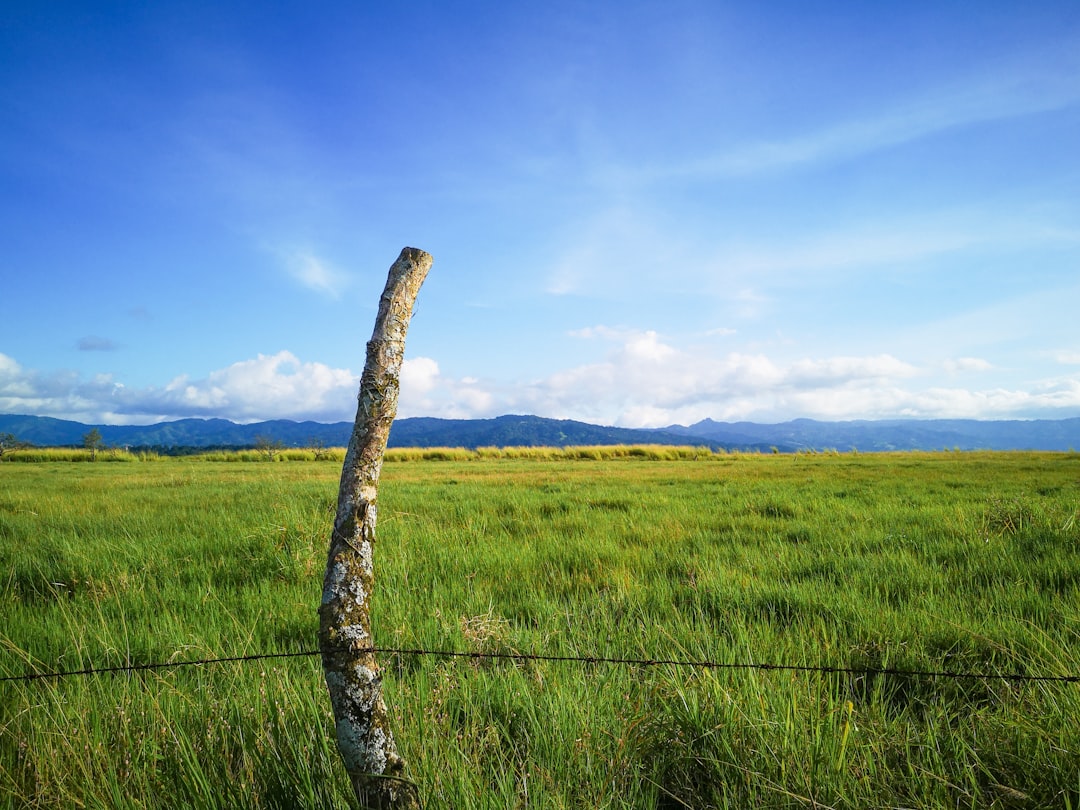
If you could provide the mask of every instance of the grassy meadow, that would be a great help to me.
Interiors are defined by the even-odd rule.
[[[1063,676],[1080,675],[1080,455],[1022,453],[725,455],[692,448],[581,448],[563,451],[391,451],[381,477],[374,619],[377,644],[405,648]],[[428,808],[1059,808],[1080,809],[1080,684],[788,671],[457,659],[402,655],[381,659],[398,742]],[[42,672],[314,649],[322,577],[342,458],[217,456],[189,459],[119,458],[133,463],[61,463],[43,456],[0,463],[0,678]],[[348,808],[354,805],[336,751],[318,656],[0,683],[0,808]]]

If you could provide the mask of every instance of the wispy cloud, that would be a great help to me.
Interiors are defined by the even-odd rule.
[[[621,297],[630,288],[666,277],[672,284],[680,284],[681,278],[673,272],[690,252],[686,247],[687,239],[676,225],[670,222],[670,215],[654,209],[650,205],[627,200],[603,207],[571,225],[571,234],[564,238],[562,248],[548,271],[546,291],[554,295],[580,294]],[[690,263],[688,276],[692,276],[694,266]]]
[[[923,138],[951,129],[1062,109],[1080,103],[1080,44],[1067,41],[1057,53],[1041,54],[1039,59],[957,79],[883,109],[802,134],[745,144],[721,153],[684,162],[627,170],[619,173],[641,180],[696,179],[750,175],[810,164],[847,159]]]
[[[637,330],[633,330],[626,328],[618,328],[601,325],[585,327],[579,329],[571,330],[566,334],[571,337],[587,340],[599,339],[612,341],[622,340],[632,335],[637,334]]]
[[[1003,240],[1009,235],[1001,231],[987,232],[984,225],[975,226],[961,222],[961,218],[942,213],[940,217],[950,219],[949,227],[933,221],[856,226],[846,231],[820,234],[784,247],[760,246],[722,250],[715,255],[711,264],[725,269],[727,273],[759,279],[763,276],[777,274],[800,274],[804,271],[840,271],[850,268],[862,268],[889,263],[909,262],[967,248],[994,240]],[[820,275],[815,275],[815,282],[820,281]]]
[[[1073,229],[1048,227],[1047,221],[1067,215],[1022,207],[990,208],[977,204],[911,212],[861,216],[829,229],[808,232],[795,222],[784,238],[744,238],[731,234],[702,234],[646,202],[637,205],[628,201],[613,208],[602,209],[576,225],[547,269],[546,292],[555,295],[578,295],[612,301],[637,300],[646,289],[651,296],[707,296],[729,302],[732,314],[751,319],[765,312],[778,289],[832,283],[883,265],[921,269],[926,261],[949,255],[966,256],[993,249],[1068,249],[1079,238]]]
[[[967,372],[980,372],[992,370],[993,366],[990,362],[984,359],[971,357],[963,357],[954,359],[947,359],[942,364],[943,368],[951,374]]]
[[[344,273],[310,251],[298,250],[286,254],[285,261],[288,272],[294,279],[307,288],[337,299],[349,283],[349,277]]]
[[[108,338],[92,335],[81,338],[77,343],[77,348],[81,351],[114,351],[119,347],[115,342]]]

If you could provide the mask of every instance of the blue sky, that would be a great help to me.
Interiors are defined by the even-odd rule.
[[[628,426],[689,424],[701,419],[1066,418],[1080,413],[1080,4],[1062,2],[622,2],[586,3],[5,3],[0,20],[0,410],[102,423],[146,423],[184,417],[349,420],[386,270],[404,245],[424,248],[436,258],[410,330],[399,415],[468,418],[520,413]]]

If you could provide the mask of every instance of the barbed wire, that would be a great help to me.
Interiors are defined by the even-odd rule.
[[[765,663],[736,663],[701,660],[601,656],[597,655],[560,655],[537,653],[431,650],[420,648],[368,647],[353,651],[359,653],[405,656],[420,656],[480,660],[506,660],[518,662],[545,662],[644,667],[658,667],[663,666],[719,670],[747,670],[899,677],[1036,682],[1080,683],[1080,675],[1031,675],[1020,673],[983,673],[970,671],[956,672],[941,670],[914,670],[886,667],[847,667],[839,666]],[[0,682],[24,682],[105,674],[132,673],[175,668],[315,656],[320,654],[319,650],[295,651],[102,667],[90,667],[76,670],[52,671],[0,677]]]
[[[296,657],[309,657],[320,653],[312,650],[287,653],[271,653],[190,660],[173,661],[103,667],[90,667],[76,670],[50,671],[13,676],[0,677],[0,682],[43,680],[94,675],[128,673],[235,662],[245,662]]]

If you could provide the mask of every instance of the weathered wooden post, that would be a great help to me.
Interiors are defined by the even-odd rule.
[[[374,583],[373,552],[375,539],[377,486],[387,440],[396,412],[405,339],[416,296],[434,259],[422,250],[406,247],[392,266],[381,299],[360,385],[356,418],[341,475],[336,516],[331,538],[320,609],[319,640],[325,678],[334,713],[337,743],[360,805],[375,810],[420,808],[417,787],[405,778],[406,765],[396,749],[381,688],[381,678],[373,649],[370,606]]]

